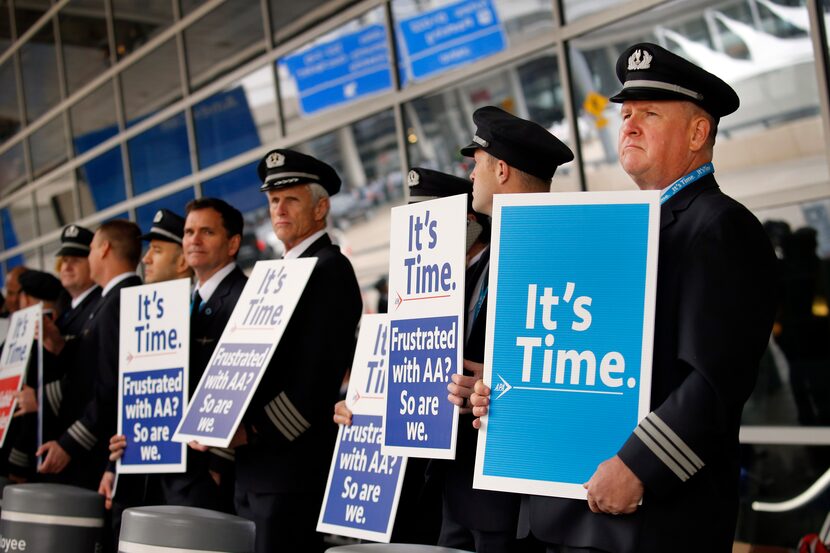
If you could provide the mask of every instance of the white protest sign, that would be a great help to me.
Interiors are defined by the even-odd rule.
[[[585,499],[583,483],[588,481],[600,463],[614,456],[649,409],[659,226],[659,194],[655,192],[574,193],[496,195],[494,201],[484,372],[484,380],[492,389],[489,412],[483,419],[478,439],[474,488]]]
[[[174,473],[186,471],[186,444],[172,441],[172,436],[180,421],[188,399],[190,330],[189,323],[190,279],[176,280],[121,289],[119,368],[118,433],[127,436],[127,446],[118,464],[118,474],[151,473]]]
[[[452,459],[455,455],[458,408],[447,399],[447,386],[453,373],[462,373],[462,361],[467,198],[464,194],[392,208],[389,283],[390,348],[389,353],[389,374],[383,452],[392,455]]]
[[[256,264],[215,349],[173,439],[185,442],[194,440],[204,445],[218,447],[228,447],[273,355],[317,261],[314,257],[288,260],[260,261]]]
[[[348,388],[346,402],[353,414],[352,426],[340,426],[317,528],[318,532],[323,532],[386,543],[390,541],[406,465],[406,457],[388,456],[381,453],[385,396],[388,370],[388,336],[389,328],[387,314],[363,316]]]
[[[22,387],[31,354],[36,333],[42,318],[42,304],[38,303],[25,309],[19,310],[12,314],[5,342],[0,360],[0,448],[8,435],[7,431],[17,404],[15,395]]]

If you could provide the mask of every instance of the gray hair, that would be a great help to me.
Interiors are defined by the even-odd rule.
[[[326,189],[321,185],[317,183],[310,183],[306,185],[308,189],[311,194],[312,204],[315,205],[323,198],[329,198],[330,196]],[[327,209],[326,216],[329,214]]]

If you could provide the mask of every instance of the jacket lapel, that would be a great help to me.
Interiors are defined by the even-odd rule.
[[[679,214],[684,211],[705,191],[718,188],[716,181],[712,175],[708,175],[680,191],[661,206],[661,215],[660,228],[662,230],[670,226],[676,221]]]
[[[331,240],[327,233],[323,235],[312,243],[299,257],[302,258],[315,257],[318,252],[323,249],[327,247],[332,245]]]

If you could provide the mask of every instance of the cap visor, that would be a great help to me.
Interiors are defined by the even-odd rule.
[[[89,252],[84,250],[72,247],[62,247],[56,252],[55,256],[58,257],[63,256],[84,257],[88,257]]]
[[[460,149],[461,155],[465,157],[473,157],[476,150],[481,148],[480,144],[472,142],[470,144]]]
[[[176,244],[180,244],[181,243],[167,236],[152,232],[140,236],[141,241],[149,241],[156,240],[168,242]]]

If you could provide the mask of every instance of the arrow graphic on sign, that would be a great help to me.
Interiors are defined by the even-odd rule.
[[[623,395],[623,392],[598,390],[571,389],[563,388],[538,387],[530,386],[512,386],[500,375],[495,375],[502,381],[493,386],[493,391],[502,392],[494,399],[499,399],[505,394],[512,389],[519,390],[554,392],[581,393],[586,394],[609,395]]]
[[[450,294],[438,295],[428,296],[413,298],[402,298],[399,292],[396,292],[397,298],[396,303],[396,311],[404,302],[411,301],[426,300],[433,299],[446,298],[450,297]]]

